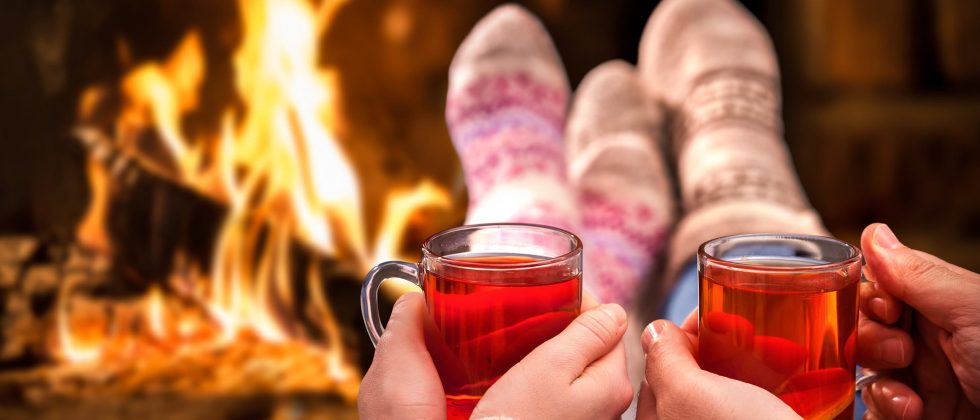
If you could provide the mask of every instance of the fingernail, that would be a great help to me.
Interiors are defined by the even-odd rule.
[[[602,312],[606,314],[614,321],[617,326],[620,326],[625,323],[626,319],[626,314],[624,309],[620,305],[614,304],[602,304],[599,308]]]
[[[888,303],[884,299],[879,297],[871,298],[870,306],[875,315],[881,319],[887,319],[888,313]]]
[[[660,338],[664,329],[664,321],[658,320],[647,325],[641,337],[641,340],[644,351],[648,351],[649,347]]]
[[[893,365],[899,365],[903,364],[905,358],[902,340],[895,338],[889,338],[879,344],[879,356],[880,360]]]
[[[877,246],[890,250],[898,248],[902,246],[895,235],[887,225],[882,224],[876,228],[874,236],[874,241]]]

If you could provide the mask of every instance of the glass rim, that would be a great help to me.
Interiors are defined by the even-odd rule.
[[[448,229],[435,234],[426,239],[422,245],[422,252],[423,260],[427,259],[445,266],[462,270],[503,271],[524,270],[537,269],[563,263],[582,255],[583,251],[583,243],[577,235],[563,229],[551,226],[527,223],[485,223],[479,224],[464,225]],[[439,255],[430,248],[431,244],[442,237],[458,232],[470,230],[492,229],[495,228],[517,228],[541,231],[551,234],[556,234],[568,239],[572,249],[567,252],[557,256],[535,261],[527,262],[500,264],[482,264],[470,262],[463,263],[443,255]]]
[[[815,235],[786,233],[752,233],[722,236],[705,242],[699,246],[697,254],[700,259],[731,269],[748,272],[765,273],[808,273],[833,271],[860,261],[863,257],[860,248],[847,242],[831,237]],[[708,253],[707,248],[722,241],[753,238],[758,239],[789,239],[828,243],[844,248],[849,251],[849,256],[841,261],[824,263],[794,266],[766,266],[722,259]]]

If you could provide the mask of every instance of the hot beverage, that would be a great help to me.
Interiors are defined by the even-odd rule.
[[[448,256],[460,266],[476,270],[455,270],[447,274],[425,273],[425,293],[428,312],[434,328],[426,328],[426,342],[441,377],[446,394],[449,418],[467,418],[483,394],[499,377],[536,347],[562,331],[579,314],[581,281],[579,276],[565,278],[542,271],[540,281],[531,283],[509,281],[506,271],[495,273],[492,280],[482,268],[505,270],[544,260],[544,258],[520,255],[462,255]]]
[[[572,234],[552,227],[522,224],[490,224],[464,226],[435,235],[422,244],[422,263],[386,262],[378,265],[366,277],[362,292],[362,311],[369,336],[376,345],[384,328],[377,310],[378,287],[384,279],[397,277],[414,283],[423,290],[426,301],[426,314],[423,325],[426,345],[438,372],[446,395],[448,419],[467,419],[485,392],[505,373],[538,346],[561,332],[581,311],[582,242]]]
[[[858,289],[861,269],[859,257],[839,267],[822,260],[792,256],[774,257],[762,255],[730,258],[704,263],[700,272],[699,362],[705,370],[753,384],[773,393],[803,417],[809,419],[853,418],[853,411]]]

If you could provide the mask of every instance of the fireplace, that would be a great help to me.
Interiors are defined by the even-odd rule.
[[[79,87],[65,140],[77,145],[89,194],[70,234],[58,238],[30,234],[0,236],[3,291],[0,366],[0,415],[6,418],[62,418],[81,411],[102,417],[280,417],[353,416],[358,384],[373,351],[359,318],[358,297],[361,276],[377,262],[393,259],[415,260],[419,242],[432,233],[461,222],[465,199],[452,150],[443,131],[423,145],[398,144],[393,122],[362,91],[374,81],[358,76],[347,55],[361,32],[340,22],[370,12],[344,1],[271,0],[214,2],[210,5],[162,0],[145,6],[163,13],[145,24],[159,26],[126,30],[125,18],[143,19],[142,12],[120,2],[94,5],[95,12],[61,0],[40,8],[41,19],[56,30],[38,35],[40,48],[58,49],[59,26],[101,11],[115,17],[103,19],[121,26],[111,41],[113,68]],[[386,36],[397,38],[407,12],[394,9]],[[436,162],[410,161],[423,153]]]

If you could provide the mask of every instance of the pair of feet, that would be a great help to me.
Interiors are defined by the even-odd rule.
[[[732,0],[665,0],[651,16],[641,42],[638,68],[618,60],[600,65],[586,76],[569,104],[570,88],[559,56],[542,24],[521,7],[510,5],[498,7],[478,23],[458,50],[451,66],[446,116],[453,143],[461,160],[470,200],[466,223],[521,222],[554,225],[580,234],[585,244],[585,287],[602,301],[631,304],[665,248],[667,266],[652,292],[659,296],[670,288],[677,270],[688,261],[702,242],[718,236],[750,232],[825,233],[819,219],[806,202],[781,135],[780,100],[777,64],[770,40],[760,24]],[[673,183],[676,177],[683,213],[679,220]],[[667,159],[673,159],[678,173],[672,178]]]

